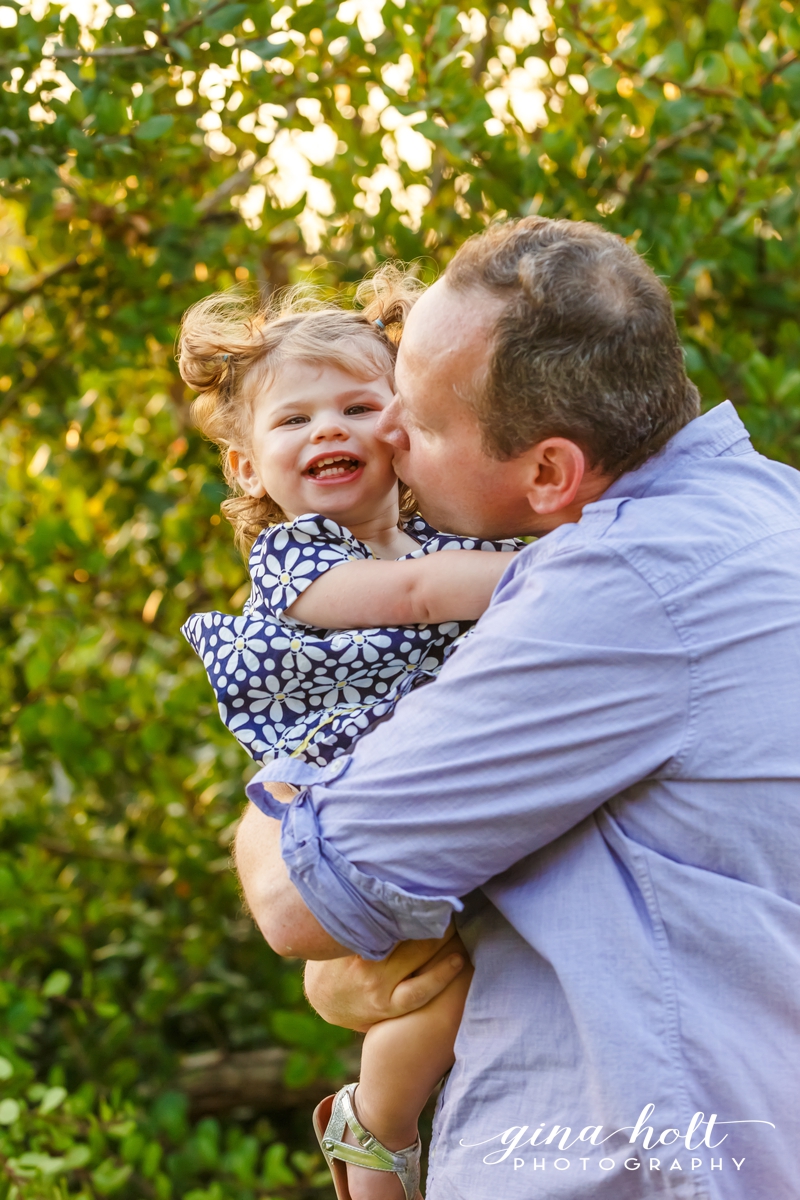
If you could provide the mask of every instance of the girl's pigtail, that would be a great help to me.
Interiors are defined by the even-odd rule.
[[[245,444],[247,436],[246,417],[238,394],[245,374],[264,354],[263,328],[267,314],[257,308],[254,300],[236,289],[206,297],[190,308],[183,317],[176,355],[184,383],[199,393],[192,405],[193,420],[202,433],[220,447],[223,474],[232,491],[236,491],[236,480],[230,466],[228,451],[230,447]],[[222,511],[233,527],[235,544],[245,555],[260,531],[285,517],[271,499],[233,495],[221,505]]]
[[[187,385],[199,392],[222,390],[237,365],[246,367],[261,354],[262,339],[259,335],[260,320],[251,298],[234,288],[227,292],[209,296],[196,303],[184,315],[179,336],[177,356],[181,375]]]
[[[365,319],[373,323],[380,322],[379,327],[394,346],[399,342],[405,320],[425,287],[409,271],[394,263],[385,263],[357,287],[355,299]]]

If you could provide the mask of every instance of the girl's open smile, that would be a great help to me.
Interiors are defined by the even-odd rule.
[[[345,452],[316,456],[306,468],[304,474],[318,483],[326,484],[348,482],[353,482],[363,474],[364,462],[357,456]]]

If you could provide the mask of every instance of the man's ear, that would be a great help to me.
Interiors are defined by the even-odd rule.
[[[227,453],[229,466],[239,486],[245,494],[255,498],[260,498],[266,495],[266,490],[257,475],[251,460],[239,451],[230,448]]]
[[[533,511],[542,516],[554,514],[570,507],[576,499],[587,471],[585,455],[581,448],[569,439],[558,437],[550,437],[537,444],[524,454],[529,473],[528,488],[528,499]]]

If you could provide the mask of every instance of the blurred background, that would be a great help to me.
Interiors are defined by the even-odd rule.
[[[800,465],[799,200],[800,22],[792,1],[738,0],[444,5],[427,0],[91,2],[0,2],[0,489],[0,637],[0,1200],[81,1197],[234,1200],[331,1196],[308,1130],[309,1103],[353,1071],[354,1039],[316,1019],[303,1001],[299,965],[276,959],[243,913],[228,856],[250,764],[219,722],[203,670],[178,633],[190,611],[241,606],[248,578],[218,508],[225,494],[214,451],[191,427],[188,394],[174,369],[174,340],[182,311],[205,293],[237,284],[265,292],[302,280],[345,294],[378,262],[400,257],[431,281],[465,238],[498,217],[537,213],[596,221],[635,244],[673,290],[690,373],[709,406],[730,396],[765,454]]]

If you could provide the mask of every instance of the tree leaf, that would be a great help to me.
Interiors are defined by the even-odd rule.
[[[589,71],[587,76],[590,86],[598,92],[614,92],[618,81],[620,77],[620,73],[612,67],[596,67]]]
[[[143,141],[147,142],[156,140],[162,137],[172,129],[174,122],[174,117],[170,114],[161,114],[148,118],[134,130],[134,136],[137,141]]]
[[[248,4],[230,4],[210,14],[204,21],[205,27],[216,31],[230,30],[242,21],[248,11]]]

